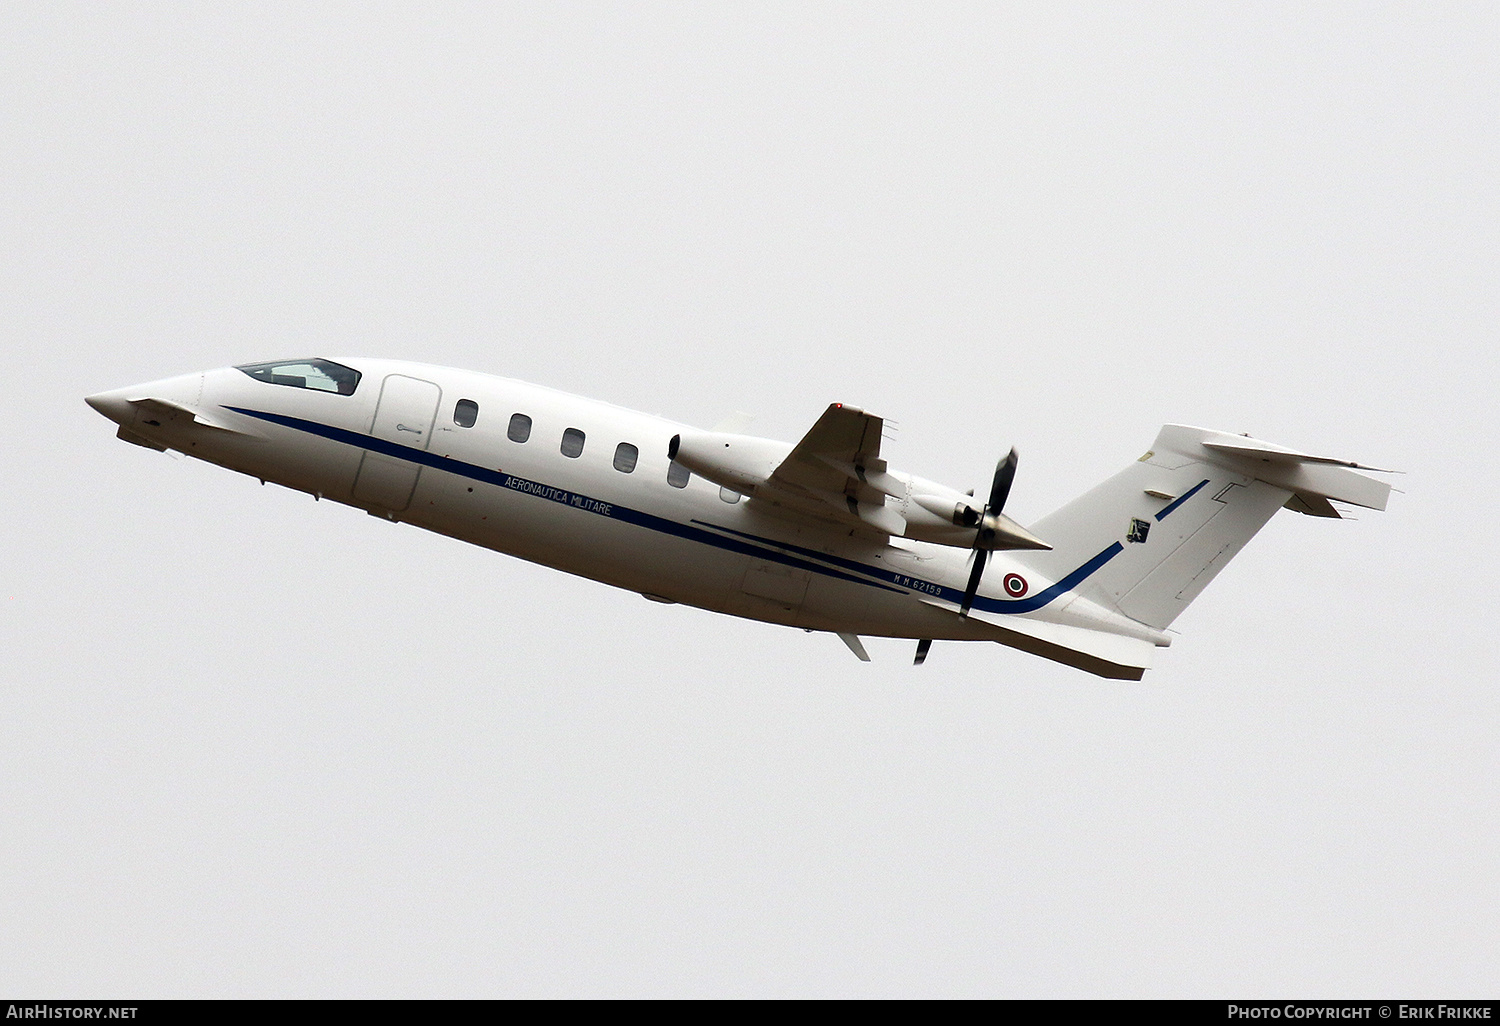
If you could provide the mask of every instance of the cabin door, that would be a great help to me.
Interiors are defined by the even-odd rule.
[[[428,447],[441,394],[440,388],[434,383],[400,374],[392,374],[385,378],[371,432],[374,438],[424,452]],[[408,507],[421,470],[420,465],[395,456],[366,450],[353,487],[353,498],[361,504],[392,512],[400,512]]]

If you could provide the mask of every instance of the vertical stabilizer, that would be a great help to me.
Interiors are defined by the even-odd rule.
[[[1321,516],[1338,516],[1330,499],[1383,510],[1390,486],[1355,471],[1353,464],[1311,456],[1240,435],[1170,424],[1162,429],[1151,449],[1134,464],[1032,526],[1032,531],[1055,546],[1051,552],[1015,553],[1014,559],[1057,581],[1082,562],[1119,546],[1112,557],[1073,589],[1075,594],[1154,628],[1166,628],[1282,506]],[[1066,603],[1041,615],[1065,623],[1069,620]]]

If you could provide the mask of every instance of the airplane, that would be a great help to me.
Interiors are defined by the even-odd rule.
[[[1337,519],[1340,504],[1385,510],[1390,485],[1358,471],[1391,472],[1301,452],[1245,435],[1166,424],[1145,454],[1109,479],[1026,528],[1003,513],[1019,463],[1014,449],[999,462],[985,498],[890,469],[881,455],[883,418],[852,406],[832,403],[795,444],[747,435],[738,416],[710,431],[508,378],[412,362],[341,357],[280,360],[200,372],[88,396],[85,402],[118,425],[119,439],[159,451],[174,450],[251,476],[670,603],[837,635],[860,660],[869,661],[862,636],[916,640],[914,663],[924,663],[933,641],[992,641],[1110,679],[1139,680],[1172,637],[1168,627],[1278,509]]]

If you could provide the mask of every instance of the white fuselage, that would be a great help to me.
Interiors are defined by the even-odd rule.
[[[89,397],[91,404],[121,424],[122,437],[176,450],[252,476],[655,598],[812,630],[908,638],[1002,640],[1006,631],[932,602],[933,595],[956,603],[966,580],[966,550],[842,527],[733,494],[693,474],[682,488],[669,483],[668,443],[685,425],[523,382],[462,370],[388,360],[340,359],[363,375],[350,395],[261,381],[230,367]],[[999,553],[980,590],[980,602],[1004,596],[1005,553]],[[522,442],[514,439],[511,426],[517,413],[530,421]],[[477,407],[467,428],[460,400]],[[926,492],[940,487],[902,476]]]

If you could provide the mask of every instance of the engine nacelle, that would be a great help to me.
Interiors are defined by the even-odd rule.
[[[972,547],[980,514],[972,497],[942,485],[919,478],[912,478],[910,500],[906,510],[907,527],[906,537],[948,546],[967,548]]]
[[[1002,513],[983,514],[982,503],[977,503],[973,497],[925,481],[913,480],[911,504],[908,508],[906,536],[939,544],[961,547],[979,546],[991,550],[1022,549],[1051,549],[1050,545]]]
[[[711,482],[745,495],[753,495],[791,451],[792,446],[783,442],[743,435],[713,432],[687,431],[673,437],[668,448],[668,457],[688,470]]]
[[[918,491],[913,487],[912,501],[938,520],[937,522],[957,527],[973,528],[978,525],[981,513],[971,496],[945,490],[945,494],[933,494],[928,491]],[[923,481],[930,489],[932,484]]]

